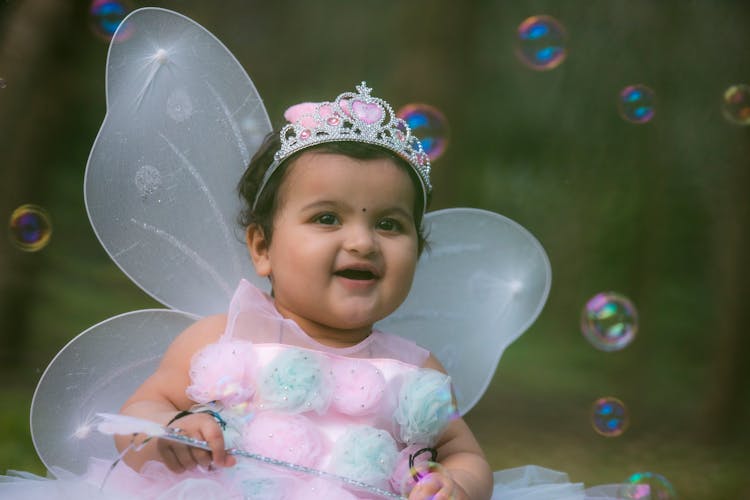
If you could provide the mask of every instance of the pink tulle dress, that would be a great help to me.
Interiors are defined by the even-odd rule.
[[[457,414],[451,398],[450,376],[422,367],[430,352],[403,338],[376,330],[356,347],[329,348],[308,337],[294,321],[281,317],[268,296],[243,279],[229,304],[227,328],[218,342],[208,345],[192,357],[187,395],[200,407],[216,411],[226,423],[224,434],[227,448],[236,448],[322,473],[292,471],[272,463],[240,458],[236,467],[173,474],[160,462],[149,462],[139,474],[120,462],[100,486],[112,462],[93,459],[84,477],[75,477],[62,471],[54,471],[58,481],[35,481],[42,497],[103,495],[108,498],[195,498],[332,499],[383,498],[379,494],[331,478],[337,476],[370,485],[375,489],[397,494],[406,493],[413,484],[408,457],[424,462],[430,455],[418,451],[434,446],[445,425]],[[35,490],[27,479],[17,483],[26,487],[25,499]],[[56,484],[56,492],[51,492],[50,483]]]
[[[225,423],[224,435],[227,448],[238,448],[268,461],[240,457],[236,466],[214,470],[196,469],[179,474],[172,473],[161,462],[149,462],[137,473],[122,462],[112,469],[112,460],[91,458],[87,472],[81,476],[57,468],[51,471],[55,479],[42,478],[29,473],[13,472],[0,477],[0,498],[31,500],[96,498],[113,499],[256,499],[279,500],[323,499],[330,500],[379,499],[406,495],[414,485],[413,470],[425,471],[430,454],[423,451],[435,445],[443,429],[457,414],[451,398],[450,376],[422,367],[430,353],[409,340],[377,330],[355,347],[335,349],[320,344],[304,333],[294,321],[281,317],[269,297],[246,281],[240,282],[229,307],[227,328],[220,340],[196,353],[191,361],[190,378],[187,394],[196,404],[195,411],[214,410]],[[577,500],[622,498],[620,485],[608,485],[585,489],[582,484],[569,482],[566,474],[532,465],[495,472],[493,500]],[[282,464],[295,464],[299,469],[290,469]]]

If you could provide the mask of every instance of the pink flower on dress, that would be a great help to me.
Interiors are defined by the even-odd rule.
[[[191,361],[190,373],[191,385],[185,390],[189,398],[199,403],[204,404],[214,401],[220,401],[227,407],[235,407],[249,402],[254,394],[254,374],[255,361],[252,343],[243,341],[211,343],[194,355]]]
[[[328,446],[325,438],[319,429],[307,418],[302,415],[271,411],[259,412],[259,413],[244,426],[242,434],[242,446],[246,451],[307,467],[316,468],[320,459],[327,451]]]
[[[333,408],[341,413],[354,416],[361,416],[371,413],[377,408],[386,388],[385,378],[379,369],[367,361],[358,359],[341,359],[335,361],[332,367],[334,382],[333,398],[331,403]]]

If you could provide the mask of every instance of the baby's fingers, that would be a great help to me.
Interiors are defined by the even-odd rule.
[[[205,450],[199,448],[191,447],[189,450],[191,454],[192,460],[195,464],[205,468],[209,468],[212,462],[212,458],[211,453]]]
[[[157,445],[159,453],[162,458],[162,460],[169,469],[176,473],[180,473],[195,466],[194,461],[188,448],[183,445],[178,445],[165,440],[159,440]]]
[[[235,465],[236,461],[236,458],[226,453],[223,435],[220,427],[213,421],[212,425],[206,426],[202,429],[203,440],[207,442],[211,450],[211,456],[213,464],[217,466],[228,467]]]
[[[455,498],[453,481],[446,477],[439,474],[432,473],[421,478],[409,495],[409,500],[452,500]]]

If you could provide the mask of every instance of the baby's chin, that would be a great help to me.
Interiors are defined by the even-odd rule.
[[[364,331],[371,332],[374,324],[391,314],[394,311],[388,311],[387,314],[380,313],[375,315],[369,314],[355,315],[357,314],[350,315],[344,318],[337,318],[337,320],[329,322],[328,326],[337,330],[343,331],[362,332]]]
[[[354,297],[340,301],[335,321],[350,328],[359,328],[372,325],[388,317],[400,307],[403,301],[392,300],[386,301],[380,300],[372,301],[368,298],[361,299]]]
[[[327,325],[333,329],[341,331],[345,331],[360,332],[365,331],[370,332],[375,322],[380,320],[359,320],[355,318],[350,318],[345,320],[331,322]]]

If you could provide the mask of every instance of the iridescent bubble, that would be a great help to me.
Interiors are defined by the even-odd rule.
[[[582,311],[581,318],[581,329],[584,336],[595,348],[604,351],[614,351],[623,349],[633,341],[638,329],[638,316],[636,308],[628,298],[615,292],[602,292],[591,298],[586,304]]]
[[[517,32],[516,54],[520,61],[528,67],[532,69],[541,71],[554,69],[562,63],[566,57],[566,32],[561,23],[552,17],[544,15],[527,17],[519,26]]]
[[[155,193],[162,185],[162,179],[161,174],[158,169],[149,165],[143,165],[137,170],[134,181],[137,189],[143,200],[145,200]]]
[[[599,434],[606,437],[616,437],[624,433],[629,425],[629,417],[627,409],[622,401],[613,397],[602,397],[594,402],[592,406],[591,422],[594,430]]]
[[[629,500],[671,500],[676,498],[676,493],[671,483],[662,475],[650,472],[639,472],[631,475],[618,493],[618,498]]]
[[[413,103],[403,107],[397,112],[397,116],[406,122],[414,135],[420,140],[424,151],[433,162],[444,153],[449,141],[449,129],[447,120],[443,113],[436,108],[427,104]]]
[[[408,497],[415,486],[420,483],[435,480],[429,475],[437,473],[450,477],[450,473],[440,464],[436,461],[436,455],[431,455],[432,449],[426,447],[419,449],[411,450],[407,449],[410,453],[407,461],[408,471],[401,471],[403,464],[398,464],[396,470],[399,474],[394,474],[394,477],[400,477],[399,484],[392,484],[404,497]]]
[[[101,38],[107,41],[112,40],[115,33],[123,20],[132,9],[127,1],[123,0],[93,0],[90,6],[89,11],[90,25],[93,32]],[[132,34],[132,27],[127,25],[118,31],[116,41],[123,41],[129,38]]]
[[[12,212],[9,225],[11,240],[15,246],[24,251],[31,252],[39,251],[48,244],[51,236],[52,230],[50,219],[45,210],[38,206],[30,204],[25,204],[17,208]]]
[[[750,85],[742,84],[730,86],[724,93],[722,111],[725,118],[732,123],[739,125],[750,125]]]
[[[631,85],[622,89],[618,97],[618,108],[620,115],[624,120],[637,124],[641,124],[649,122],[655,116],[655,95],[653,90],[646,86],[642,85]]]

